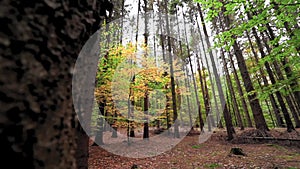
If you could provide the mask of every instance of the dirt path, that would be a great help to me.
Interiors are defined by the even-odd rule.
[[[250,169],[251,168],[260,169],[258,168],[267,169],[289,169],[300,168],[300,148],[282,146],[275,144],[233,144],[225,141],[226,132],[222,130],[218,130],[207,142],[200,144],[198,142],[198,135],[191,136],[187,136],[171,150],[154,157],[136,159],[123,157],[112,154],[104,150],[97,146],[91,146],[90,148],[89,169],[129,169],[134,165],[135,165],[142,169],[184,169],[221,168],[231,169],[240,168]],[[230,155],[229,153],[232,147],[238,147],[243,149],[247,156]],[[281,131],[271,131],[274,133],[280,133]]]

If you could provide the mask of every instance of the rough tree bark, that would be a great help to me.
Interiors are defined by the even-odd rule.
[[[0,37],[0,70],[1,74],[0,78],[1,112],[0,116],[1,122],[0,140],[3,148],[1,150],[5,155],[1,165],[5,165],[9,162],[10,169],[19,166],[26,168],[87,168],[88,147],[88,137],[83,131],[77,120],[75,112],[72,105],[72,71],[77,57],[83,45],[90,35],[98,28],[101,18],[96,10],[96,6],[101,6],[99,1],[88,0],[84,1],[73,1],[69,0],[61,1],[48,0],[36,1],[14,1],[4,0],[0,2],[0,19],[2,23]],[[8,159],[13,159],[14,163],[10,163]]]

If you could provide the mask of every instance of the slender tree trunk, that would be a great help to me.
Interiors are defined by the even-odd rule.
[[[190,50],[189,43],[187,37],[186,26],[185,21],[184,14],[183,12],[184,27],[184,33],[187,47],[187,51],[188,59],[192,75],[193,84],[195,93],[196,101],[197,105],[197,109],[199,118],[200,126],[201,131],[204,132],[203,130],[204,124],[204,123],[201,111],[201,107],[198,95],[198,91],[195,78],[194,73],[193,67],[190,54]],[[181,10],[183,11],[183,9]]]
[[[177,27],[178,34],[179,38],[179,42],[180,56],[183,56],[183,52],[182,43],[180,35],[181,33],[179,28],[179,24],[177,10],[176,11]],[[191,115],[190,100],[189,96],[187,95],[186,94],[186,98],[188,106],[189,121],[190,125],[190,129],[193,130],[194,128],[193,129],[193,124]],[[184,79],[185,86],[187,90],[189,90],[188,85],[188,69],[183,66],[183,68],[181,69],[186,70],[185,73],[187,78]]]
[[[168,94],[169,86],[168,84],[165,86],[166,92],[167,90],[166,95],[166,105],[165,109],[166,117],[166,124],[167,122],[166,126],[168,131],[168,135],[170,135],[170,129],[171,125],[170,120],[170,109],[171,105],[170,104],[171,100],[169,95]]]
[[[191,112],[190,103],[190,99],[188,95],[186,96],[188,108],[189,119],[190,127],[191,130],[195,129],[193,127],[193,125]],[[187,78],[185,78],[185,86],[187,90],[188,93],[190,90],[189,82],[188,79],[189,79],[188,72],[188,68],[184,66],[186,68],[182,68],[185,70],[185,74]]]
[[[200,84],[202,95],[203,100],[205,108],[205,112],[208,125],[208,131],[211,131],[211,122],[209,112],[209,106],[208,99],[206,93],[205,86],[204,88],[204,83],[205,79],[203,79],[202,72],[200,66],[199,58],[197,54],[196,57],[197,55],[196,59],[197,61],[197,65],[198,69],[197,67],[199,78]]]
[[[200,71],[204,74],[202,76],[204,84],[204,89],[205,107],[207,116],[209,119],[209,121],[214,128],[216,125],[214,119],[214,118],[211,111],[211,107],[209,92],[206,80],[205,70],[202,59],[200,59],[201,67],[202,67],[202,71]],[[205,55],[204,57],[206,57]]]
[[[201,45],[204,52],[202,53],[204,53],[205,63],[207,66],[208,73],[209,77],[209,80],[211,83],[212,92],[214,101],[214,107],[216,111],[217,124],[218,123],[220,122],[220,113],[218,103],[218,101],[216,97],[215,87],[213,83],[212,75],[211,74],[208,60],[207,56],[206,52],[207,53],[204,45],[204,41],[203,39],[205,38],[203,38],[197,18],[196,17],[196,20],[197,26],[201,41]],[[212,113],[211,114],[210,112],[211,116],[212,125],[215,126],[214,121],[214,119]],[[208,95],[208,89],[206,88],[207,93]],[[206,99],[209,99],[209,95],[208,98]],[[197,17],[197,15],[195,16]],[[206,83],[206,81],[204,82]],[[204,85],[206,86],[208,85]],[[204,26],[205,28],[205,25]],[[203,63],[202,64],[203,66]]]
[[[163,61],[165,63],[167,62],[165,54],[165,38],[166,36],[162,33],[164,33],[163,30],[162,26],[164,21],[163,20],[161,15],[161,11],[159,14],[159,23],[162,23],[159,25],[160,33],[160,39],[162,51]],[[170,104],[170,99],[167,92],[166,93],[166,105],[165,109],[166,119],[166,127],[168,131],[168,136],[170,133],[170,117],[169,113],[170,107],[169,102]],[[166,91],[168,91],[168,85],[166,85],[164,86]],[[163,73],[167,76],[169,74],[166,72]],[[158,8],[163,11],[164,8]],[[161,5],[160,3],[159,5]]]
[[[245,113],[247,121],[247,126],[249,127],[253,127],[252,122],[249,111],[248,112],[248,107],[244,97],[244,93],[242,88],[240,80],[237,73],[236,69],[234,65],[233,59],[232,59],[233,57],[231,53],[229,53],[229,58],[231,66],[231,67],[233,70],[234,79],[237,85],[238,92],[240,96],[243,109]]]
[[[237,118],[238,127],[239,126],[241,130],[244,130],[244,125],[242,121],[241,115],[238,107],[239,107],[235,96],[234,89],[232,85],[232,83],[228,69],[227,64],[224,53],[223,49],[221,47],[221,57],[223,62],[223,66],[225,71],[225,74],[229,90],[230,94],[232,98],[233,103],[233,107],[235,111],[235,114]]]
[[[220,97],[221,105],[223,106],[224,104],[224,110],[223,110],[226,127],[228,136],[228,140],[232,140],[233,139],[233,135],[235,132],[232,122],[230,114],[228,111],[228,107],[225,101],[225,99],[223,91],[221,84],[220,78],[217,72],[216,66],[213,55],[211,50],[208,51],[211,58],[213,71],[215,76],[218,90]],[[200,16],[200,17],[202,24],[205,37],[205,39],[207,46],[209,49],[211,48],[211,44],[210,43],[209,38],[204,21],[203,12],[202,14],[201,8],[199,4],[196,5],[198,5],[198,9]]]
[[[229,92],[229,88],[227,83],[226,82],[225,87],[226,102],[228,106],[228,112],[231,114],[232,111],[234,116],[231,116],[232,121],[233,125],[234,126],[238,126],[237,121],[236,115],[234,114],[236,114],[234,109],[232,107],[232,98],[230,93]]]
[[[267,104],[268,111],[269,113],[274,127],[276,127],[276,126],[273,119],[271,110],[269,105],[268,100],[265,100],[266,106]],[[263,89],[263,87],[260,80],[262,78],[257,74],[255,74],[257,80],[258,86],[259,84],[260,89]],[[258,64],[257,58],[255,58],[256,61],[253,60],[251,56],[250,58],[252,62],[256,62]],[[259,72],[262,77],[263,75],[263,78],[266,78],[262,72],[262,70]],[[273,95],[271,95],[273,94],[269,95],[269,97],[274,99],[275,102],[275,99]],[[265,83],[263,79],[264,85]],[[283,127],[282,125],[281,127]],[[271,96],[273,97],[270,97]]]
[[[256,126],[256,128],[264,131],[268,131],[269,130],[268,128],[265,120],[263,114],[260,104],[255,91],[253,87],[253,85],[249,75],[245,61],[242,55],[242,52],[238,46],[236,42],[235,42],[233,46],[238,63],[239,68],[243,79],[245,88],[248,93],[248,97],[253,114]]]
[[[265,100],[265,102],[267,106],[268,111],[272,122],[273,127],[276,127],[276,125],[273,117],[272,114],[268,100]]]
[[[137,30],[135,38],[136,44],[136,50],[137,48],[138,42],[139,28],[139,17],[141,9],[141,2],[140,1],[142,0],[138,0],[138,6],[137,21],[136,30]]]
[[[118,131],[117,133],[118,128],[116,122],[117,124],[117,118],[118,116],[117,111],[115,106],[113,104],[113,110],[114,108],[113,113],[114,111],[113,117],[112,132],[112,136],[110,137],[115,138],[119,137],[118,136]]]
[[[92,146],[96,146],[97,144],[102,145],[104,144],[103,140],[104,124],[104,117],[106,113],[105,114],[106,97],[104,93],[101,97],[100,101],[96,101],[98,102],[98,111],[97,126],[98,130],[96,132],[95,140]],[[105,66],[104,68],[103,73],[107,70]],[[104,58],[107,59],[108,55],[105,55]],[[97,81],[96,82],[96,86],[99,85]],[[106,64],[106,63],[107,62],[103,63]]]
[[[296,101],[295,102],[293,101],[294,95],[289,95],[291,96],[285,96],[285,98],[294,118],[296,126],[296,128],[299,128],[300,122],[299,118],[297,114],[297,109],[298,111],[299,116],[300,114],[299,108]],[[281,71],[280,70],[279,65],[277,61],[274,61],[274,64],[275,70],[277,74],[278,79],[280,80],[284,80],[284,77]],[[270,53],[271,51],[270,47],[267,43],[266,40],[263,39],[263,40],[268,52]],[[288,90],[290,89],[285,89]],[[263,37],[263,34],[262,35]]]
[[[284,27],[286,31],[288,36],[289,36],[291,40],[294,38],[295,34],[290,27],[288,22],[284,22]],[[279,7],[278,3],[277,3],[272,0],[272,2],[270,2],[274,5],[274,9],[275,9],[277,15],[279,16],[282,12]],[[295,93],[299,103],[300,103],[300,93],[298,90],[297,92],[299,93]],[[300,47],[298,46],[296,46],[296,50],[300,56]],[[298,27],[298,24],[296,24],[296,27]],[[295,18],[296,20],[296,17]]]
[[[96,133],[95,140],[93,144],[93,146],[98,145],[96,144],[101,145],[103,145],[104,144],[103,139],[103,117],[102,117],[105,113],[104,114],[105,109],[104,111],[105,107],[105,101],[99,103],[99,107],[98,116],[100,116],[97,120],[97,127],[98,129]]]
[[[292,101],[291,96],[286,96],[285,98],[287,102],[287,103],[289,106],[293,117],[295,122],[295,126],[296,128],[300,128],[300,121],[298,116],[297,111],[295,108],[295,106],[294,106]]]
[[[119,43],[122,44],[123,36],[123,28],[124,22],[123,24],[124,20],[124,9],[125,5],[124,7],[125,3],[125,0],[122,0],[122,4],[121,11],[122,18],[120,19],[121,23],[121,27],[120,34]]]
[[[172,49],[171,47],[171,43],[170,30],[169,23],[168,8],[167,10],[168,4],[168,0],[165,0],[165,10],[166,14],[165,16],[167,33],[168,51],[169,57],[170,73],[171,83],[172,101],[173,118],[174,128],[174,137],[178,138],[180,137],[179,132],[178,123],[177,116],[178,118],[177,110],[176,97],[175,84],[173,62],[173,57],[171,53]]]
[[[286,58],[283,58],[282,61],[283,66],[285,71],[288,78],[291,78],[293,74],[292,70],[287,63],[287,62]],[[266,26],[270,36],[270,40],[274,41],[273,40],[275,39],[275,35],[269,24],[266,24]],[[300,92],[298,91],[294,91],[293,94],[297,101],[298,108],[300,105]],[[299,85],[297,81],[295,80],[290,83],[291,90],[292,89],[296,89]],[[278,43],[273,46],[278,47]]]
[[[233,48],[238,64],[239,69],[241,73],[242,78],[244,83],[245,88],[248,93],[248,97],[252,111],[254,117],[256,128],[265,132],[269,130],[265,120],[261,106],[257,97],[256,91],[255,91],[249,74],[248,69],[246,65],[245,60],[242,54],[242,50],[239,47],[237,42],[235,41],[233,44]],[[230,27],[229,18],[228,16],[224,16],[224,23],[227,28],[229,28]],[[226,11],[224,7],[223,7],[222,12],[223,16],[225,11]]]
[[[144,125],[143,139],[146,140],[150,139],[149,138],[149,131],[148,114],[149,100],[148,95],[148,91],[147,89],[144,95],[144,106],[143,104],[145,117],[144,120],[145,120]]]
[[[197,70],[198,72],[199,78],[202,95],[203,101],[205,107],[205,111],[206,119],[208,126],[208,131],[211,131],[211,116],[209,110],[209,104],[208,95],[206,93],[207,86],[205,89],[204,83],[205,79],[203,79],[202,74],[202,72],[200,66],[200,59],[197,53],[196,55]],[[192,18],[191,13],[189,13],[189,17],[192,24],[193,23],[193,19]],[[202,55],[201,49],[199,53],[200,55],[201,57]],[[192,29],[190,33],[193,34]],[[198,47],[198,45],[194,46],[197,47]],[[201,61],[202,63],[202,60]]]
[[[242,120],[241,115],[239,110],[238,105],[234,92],[234,88],[233,88],[230,76],[227,65],[227,62],[225,58],[224,50],[225,49],[221,48],[221,59],[222,57],[223,66],[225,70],[225,74],[228,85],[229,93],[230,91],[231,98],[233,102],[233,108],[236,120],[238,125],[241,129],[242,130],[244,130],[244,126]],[[222,24],[221,28],[223,32],[224,30],[224,26]],[[217,35],[219,32],[219,30],[217,30]],[[220,22],[221,24],[221,20],[220,18]],[[230,51],[229,54],[230,55],[231,55]],[[226,41],[225,44],[227,45]]]
[[[148,89],[146,89],[144,96],[144,112],[145,116],[144,121],[145,119],[144,126],[143,139],[149,140],[149,118],[148,120],[149,111],[148,113],[149,107],[149,98]],[[144,38],[144,42],[147,49],[148,46],[148,38],[149,34],[148,33],[148,25],[147,8],[147,0],[144,0],[144,10],[145,16],[144,14],[145,22],[145,27]],[[147,50],[144,56],[146,58],[148,57]],[[148,84],[145,84],[146,87],[148,87]]]
[[[232,123],[231,116],[228,110],[228,107],[225,101],[225,99],[223,91],[221,84],[220,78],[217,72],[216,66],[213,55],[211,51],[209,51],[210,56],[211,58],[213,71],[215,76],[218,90],[220,97],[221,105],[223,106],[224,104],[224,111],[223,109],[224,117],[225,121],[227,130],[228,138],[229,140],[233,139],[233,133],[235,133]],[[199,4],[196,5],[198,5],[198,9],[200,14],[200,18],[202,23],[205,37],[206,43],[209,49],[211,46],[209,40],[208,33],[207,35],[206,27],[204,24],[204,18]]]
[[[287,109],[284,103],[284,101],[279,91],[276,91],[275,93],[276,95],[283,112],[284,117],[287,125],[287,129],[290,133],[293,129],[294,131],[294,127],[290,117]],[[264,58],[266,56],[262,46],[261,41],[260,41],[255,28],[252,28],[252,31],[257,43],[259,50],[261,54],[261,57]],[[272,71],[268,62],[265,62],[265,66],[267,70],[269,76],[272,83],[273,84],[277,83],[276,82],[274,77],[272,73]],[[249,19],[252,19],[251,15],[248,12],[247,14]]]
[[[135,75],[133,75],[131,82],[130,92],[128,100],[129,101],[128,104],[128,128],[127,135],[130,137],[135,137],[134,128],[134,120],[133,122],[134,116],[134,112],[135,102],[134,91],[133,87],[135,83]],[[132,120],[129,120],[130,119]]]
[[[282,117],[281,117],[279,108],[277,104],[274,96],[272,95],[274,94],[270,94],[269,97],[271,104],[273,108],[276,119],[278,126],[283,127],[284,123]],[[251,41],[249,33],[246,29],[246,33],[250,46],[251,50],[254,56],[256,62],[258,65],[258,56],[253,46],[252,39]],[[259,70],[260,74],[262,77],[264,85],[268,86],[268,81],[265,75],[264,76],[264,72],[261,67]],[[268,73],[269,76],[273,76],[272,70],[271,72],[270,69],[267,69]],[[264,67],[268,67],[266,62],[266,66]],[[285,105],[281,105],[279,106],[284,106],[285,108]]]

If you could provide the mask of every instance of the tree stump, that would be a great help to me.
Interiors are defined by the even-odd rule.
[[[230,154],[239,155],[246,156],[246,155],[241,148],[235,147],[233,148],[231,148]]]
[[[131,168],[132,169],[138,169],[138,166],[135,164],[133,164]]]

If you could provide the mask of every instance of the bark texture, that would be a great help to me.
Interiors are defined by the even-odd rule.
[[[87,148],[88,138],[83,131],[76,118],[72,103],[72,70],[80,50],[92,32],[99,28],[100,18],[98,13],[101,2],[92,0],[78,1],[65,0],[17,1],[4,0],[0,2],[0,18],[1,22],[0,45],[0,70],[1,74],[0,79],[1,112],[0,117],[0,137],[2,145],[1,151],[5,154],[2,165],[8,164],[9,168],[15,168],[19,166],[26,168],[87,168]],[[13,163],[8,163],[8,159],[13,159]]]

